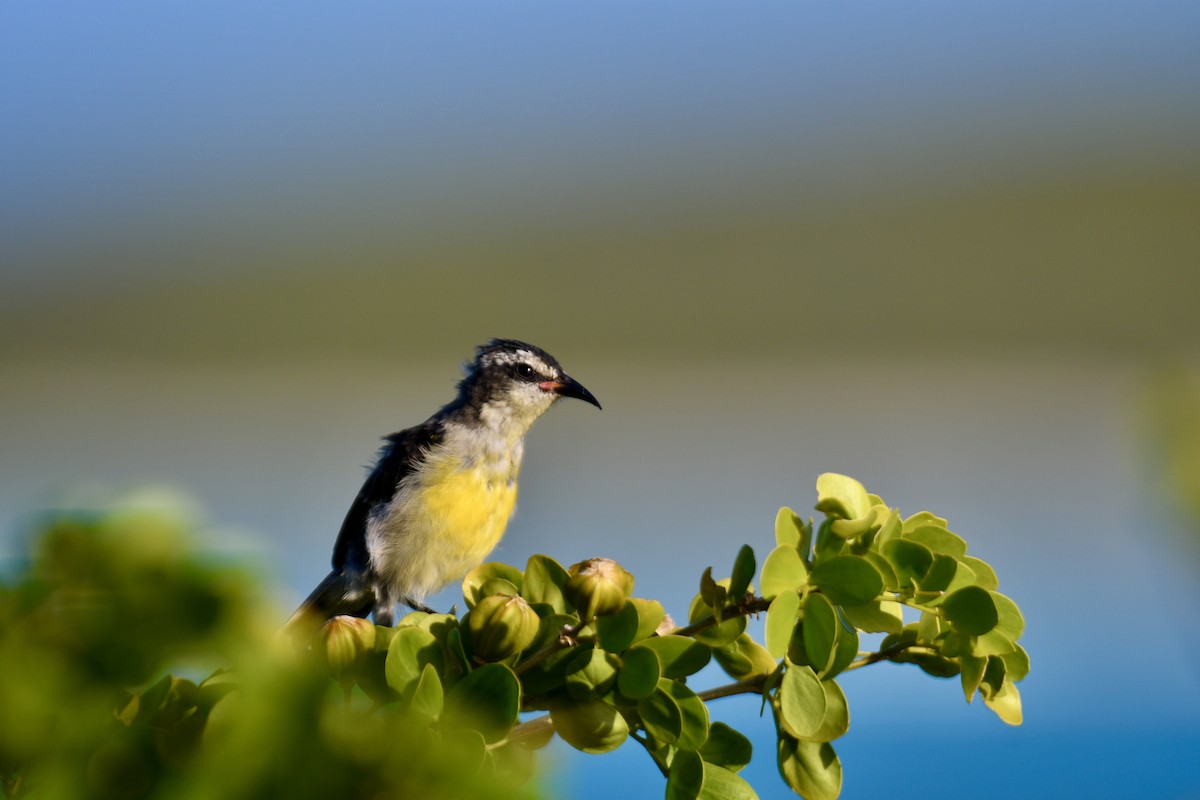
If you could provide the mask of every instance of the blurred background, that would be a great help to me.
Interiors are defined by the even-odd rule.
[[[259,565],[278,588],[279,621],[325,573],[333,539],[382,435],[419,422],[447,400],[474,345],[494,335],[527,339],[554,353],[605,405],[559,404],[530,435],[519,511],[495,558],[519,565],[539,551],[566,564],[599,554],[619,560],[680,619],[706,565],[723,574],[744,541],[765,557],[780,504],[808,513],[820,471],[848,472],[907,514],[926,508],[946,517],[1024,610],[1033,671],[1022,685],[1026,725],[1009,729],[982,707],[965,707],[957,685],[886,663],[845,677],[853,725],[839,743],[847,798],[920,785],[988,797],[1199,797],[1200,547],[1196,547],[1200,397],[1200,7],[1190,2],[1019,2],[1002,3],[406,3],[2,4],[0,31],[0,559],[21,558],[29,519],[48,506],[88,503],[145,485],[186,491],[219,533],[209,546]],[[632,742],[613,755],[591,758],[557,746],[546,754],[547,784],[563,798],[661,797],[662,779]],[[759,736],[748,776],[764,797],[782,796],[766,721],[750,699],[718,700],[713,713]]]

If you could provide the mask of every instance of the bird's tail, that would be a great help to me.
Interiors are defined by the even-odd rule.
[[[370,592],[365,590],[344,571],[334,570],[329,573],[294,612],[279,632],[279,636],[290,639],[300,646],[307,646],[318,628],[327,620],[338,615],[365,617],[373,610],[374,599]]]

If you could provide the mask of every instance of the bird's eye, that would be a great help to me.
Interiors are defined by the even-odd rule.
[[[514,368],[514,370],[517,376],[524,379],[533,379],[536,375],[536,373],[532,366],[526,363],[517,363]]]

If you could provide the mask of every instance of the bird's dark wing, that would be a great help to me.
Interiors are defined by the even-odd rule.
[[[332,564],[335,571],[350,570],[359,572],[367,570],[366,529],[368,519],[373,510],[392,499],[400,481],[414,470],[414,464],[419,462],[420,454],[441,441],[443,427],[435,418],[422,424],[385,437],[385,443],[381,448],[376,462],[348,511],[342,525],[333,551]]]

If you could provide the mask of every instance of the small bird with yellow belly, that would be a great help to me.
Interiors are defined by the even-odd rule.
[[[332,570],[287,622],[284,632],[306,632],[335,615],[373,616],[378,624],[391,625],[395,606],[402,602],[415,609],[429,611],[424,599],[484,561],[499,541],[514,510],[525,436],[535,421],[560,397],[573,397],[601,407],[594,395],[564,372],[558,362],[542,349],[516,340],[496,339],[478,347],[458,388],[457,397],[422,424],[388,436],[371,471],[345,517],[332,556]]]

